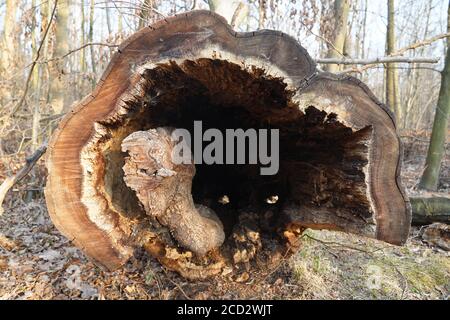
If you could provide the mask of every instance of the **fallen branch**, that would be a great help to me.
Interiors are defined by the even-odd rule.
[[[0,215],[3,215],[3,210],[2,205],[7,193],[12,187],[26,176],[36,163],[46,151],[48,145],[44,144],[35,151],[31,156],[27,158],[24,166],[14,175],[6,178],[0,186]]]
[[[361,65],[367,65],[389,63],[438,63],[440,59],[439,57],[408,57],[386,56],[388,57],[383,57],[371,59],[353,59],[347,58],[341,59],[337,58],[322,58],[316,59],[316,63],[327,64],[352,65],[356,64]]]
[[[417,225],[429,224],[436,222],[450,223],[450,198],[446,197],[419,197],[417,198],[410,198],[411,205],[412,209],[412,224]]]

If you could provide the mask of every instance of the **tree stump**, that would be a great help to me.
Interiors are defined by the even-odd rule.
[[[211,275],[270,269],[298,248],[300,234],[307,228],[340,230],[375,238],[394,244],[403,244],[408,236],[411,217],[409,203],[400,183],[401,146],[391,112],[357,79],[319,71],[305,49],[291,37],[280,32],[266,30],[244,33],[234,32],[223,18],[207,11],[194,11],[166,19],[138,31],[119,47],[93,93],[85,98],[64,117],[49,143],[47,155],[48,178],[45,194],[50,216],[59,230],[98,264],[110,270],[118,268],[128,260],[136,248],[143,247],[164,265],[190,279],[206,278]],[[279,172],[274,175],[260,175],[260,165],[226,165],[218,164],[174,165],[167,156],[173,147],[168,137],[174,128],[183,128],[192,132],[195,120],[201,120],[204,128],[216,128],[223,131],[229,128],[274,128],[279,130]]]

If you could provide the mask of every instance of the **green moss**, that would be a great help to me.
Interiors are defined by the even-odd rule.
[[[326,298],[332,294],[341,298],[360,299],[415,299],[420,298],[433,299],[444,298],[443,293],[450,291],[450,257],[415,244],[411,244],[406,247],[396,247],[377,241],[330,231],[323,232],[307,230],[307,234],[313,237],[329,243],[325,244],[307,237],[302,240],[302,248],[294,258],[293,271],[293,277],[301,287],[315,292],[311,296],[315,298]],[[373,287],[368,284],[373,266],[378,267],[380,274],[379,287]],[[353,250],[358,248],[363,250]]]
[[[433,289],[437,286],[444,286],[450,284],[450,265],[448,257],[446,260],[440,258],[433,258],[425,262],[418,264],[405,265],[401,267],[402,272],[407,279],[411,287],[415,289],[419,292],[426,292]]]

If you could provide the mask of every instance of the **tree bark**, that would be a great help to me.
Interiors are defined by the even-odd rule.
[[[439,174],[443,157],[445,150],[445,145],[450,113],[450,42],[447,38],[447,50],[444,68],[441,74],[441,85],[434,119],[432,132],[425,165],[425,170],[420,181],[419,186],[420,188],[434,191],[437,190],[439,182]],[[450,1],[449,3],[447,32],[450,32]]]
[[[94,42],[93,41],[94,27],[94,19],[95,1],[91,0],[90,4],[89,19],[89,27],[88,38],[90,43]],[[90,45],[90,56],[91,60],[92,76],[91,83],[92,81],[92,88],[96,87],[95,86],[96,80],[96,64],[94,47]]]
[[[398,73],[395,63],[388,63],[386,69],[386,102],[387,104],[395,114],[397,122],[401,125],[403,116],[401,107],[399,93]],[[396,40],[395,33],[395,0],[387,0],[388,10],[388,20],[386,42],[386,55],[392,55],[395,51],[395,44]]]
[[[65,60],[56,60],[51,65],[52,79],[50,83],[50,91],[52,108],[56,114],[62,113],[67,103],[67,99],[63,89],[66,85],[67,82],[66,77],[67,71],[65,67]],[[69,49],[68,38],[69,33],[68,24],[70,1],[63,1],[58,3],[57,13],[55,19],[55,41],[53,53],[53,57],[59,57],[66,53]]]
[[[258,10],[259,14],[258,21],[258,28],[259,30],[264,29],[266,17],[266,12],[267,0],[259,0],[259,5]]]
[[[224,17],[229,24],[234,28],[239,27],[245,18],[248,13],[248,9],[246,5],[242,1],[236,0],[208,0],[210,10]]]
[[[347,28],[350,0],[334,0],[334,28],[333,39],[332,39],[328,49],[327,58],[342,58],[344,49],[345,41],[347,34]],[[330,64],[325,67],[325,71],[332,72],[336,72],[340,69],[339,65],[334,64]]]
[[[98,264],[108,269],[116,269],[125,263],[137,248],[142,247],[167,267],[190,279],[204,278],[220,273],[237,275],[245,270],[269,272],[298,248],[299,237],[305,228],[341,230],[375,238],[395,244],[403,244],[407,237],[411,220],[410,211],[400,181],[400,143],[391,114],[360,81],[351,77],[320,72],[307,52],[292,38],[279,32],[266,30],[249,33],[237,33],[221,17],[209,11],[195,11],[158,22],[134,34],[119,47],[93,93],[87,96],[64,117],[51,139],[47,158],[48,178],[45,193],[50,217],[60,230]],[[262,164],[221,164],[220,159],[210,164],[176,165],[169,160],[175,146],[171,133],[174,127],[196,135],[195,121],[201,121],[205,130],[212,129],[224,134],[231,128],[278,129],[278,171],[273,175],[261,175]],[[226,159],[235,157],[235,152],[225,148],[221,153]],[[198,146],[198,139],[193,142],[194,157]]]
[[[81,45],[83,45],[86,43],[85,28],[85,15],[84,0],[82,0],[80,5],[81,11],[81,33],[80,37],[81,41]],[[83,48],[80,57],[80,64],[81,72],[84,74],[86,71],[86,52],[85,48]]]
[[[144,28],[147,23],[150,16],[152,5],[153,5],[152,0],[144,0],[139,14],[139,18],[138,29]]]
[[[14,33],[15,19],[17,7],[14,0],[6,0],[6,7],[5,11],[3,28],[3,32],[1,40],[2,48],[2,54],[0,60],[0,73],[3,79],[9,80],[13,73],[15,62],[15,52],[14,43],[18,43],[14,39]],[[8,85],[2,85],[0,92],[0,102],[4,105],[10,101],[11,97],[11,88],[8,87]]]
[[[40,77],[42,66],[34,67],[32,78],[32,88],[35,94],[34,105],[33,109],[32,132],[32,150],[34,151],[38,148],[39,142],[39,131],[40,127],[39,123],[40,119]],[[36,25],[37,23],[35,14],[32,21],[33,25],[31,34],[32,48],[33,57],[36,57],[38,48],[38,44],[36,30]],[[32,7],[35,7],[36,3],[36,0],[32,0]]]
[[[106,19],[107,23],[107,28],[109,36],[110,35],[112,34],[112,30],[110,14],[109,7],[107,6],[105,10]]]

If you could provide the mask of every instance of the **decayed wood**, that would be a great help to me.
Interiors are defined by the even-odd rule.
[[[2,205],[7,193],[14,185],[25,177],[37,162],[47,150],[47,146],[48,145],[44,144],[37,149],[30,157],[26,158],[25,164],[15,175],[8,177],[4,180],[0,186],[0,215],[2,215],[4,211],[3,210]]]
[[[369,164],[367,170],[366,182],[368,186],[368,191],[371,195],[371,204],[375,210],[376,228],[376,238],[399,245],[405,241],[409,232],[411,217],[409,201],[401,185],[400,177],[401,153],[401,143],[395,128],[394,117],[384,104],[378,101],[364,84],[352,77],[344,76],[336,77],[326,73],[316,76],[303,91],[301,105],[315,105],[317,109],[336,112],[344,123],[349,123],[355,129],[361,129],[368,126],[372,127],[372,140],[369,149]],[[330,108],[330,101],[334,102]]]
[[[225,237],[222,223],[213,210],[201,205],[196,207],[191,194],[192,180],[195,174],[195,164],[174,165],[171,159],[174,143],[171,138],[173,128],[159,128],[146,131],[136,131],[122,141],[122,151],[129,153],[123,169],[125,173],[124,180],[128,187],[136,191],[137,196],[148,214],[156,217],[161,224],[168,227],[179,244],[199,255],[205,255],[208,251],[220,247],[224,241]]]
[[[450,223],[450,198],[446,197],[414,197],[410,198],[412,210],[412,223],[417,225],[434,223],[435,222]]]
[[[163,20],[134,34],[120,46],[94,91],[64,117],[51,140],[47,157],[48,179],[45,192],[49,212],[54,223],[64,234],[99,264],[109,269],[119,268],[132,254],[134,248],[143,246],[163,264],[189,278],[202,278],[242,264],[239,270],[254,267],[253,262],[265,255],[268,264],[296,246],[296,238],[305,227],[338,229],[365,235],[396,244],[402,244],[407,238],[411,218],[409,204],[399,180],[401,147],[392,114],[374,96],[367,87],[355,78],[319,72],[307,52],[292,38],[279,32],[266,30],[244,33],[234,32],[222,18],[208,11],[195,11]],[[261,177],[250,167],[197,167],[191,194],[193,167],[174,167],[162,162],[160,179],[148,177],[157,153],[144,151],[161,138],[162,127],[185,127],[199,118],[219,127],[274,127],[280,129],[280,172],[273,177]],[[205,217],[204,212],[212,212],[197,205],[206,206],[215,212],[221,223],[212,215]],[[148,140],[151,129],[161,133]],[[195,229],[196,224],[204,226],[205,234]],[[218,202],[217,198],[226,196],[229,202]],[[317,220],[317,211],[328,212]],[[281,200],[265,203],[266,198]],[[171,201],[177,199],[178,209]]]

